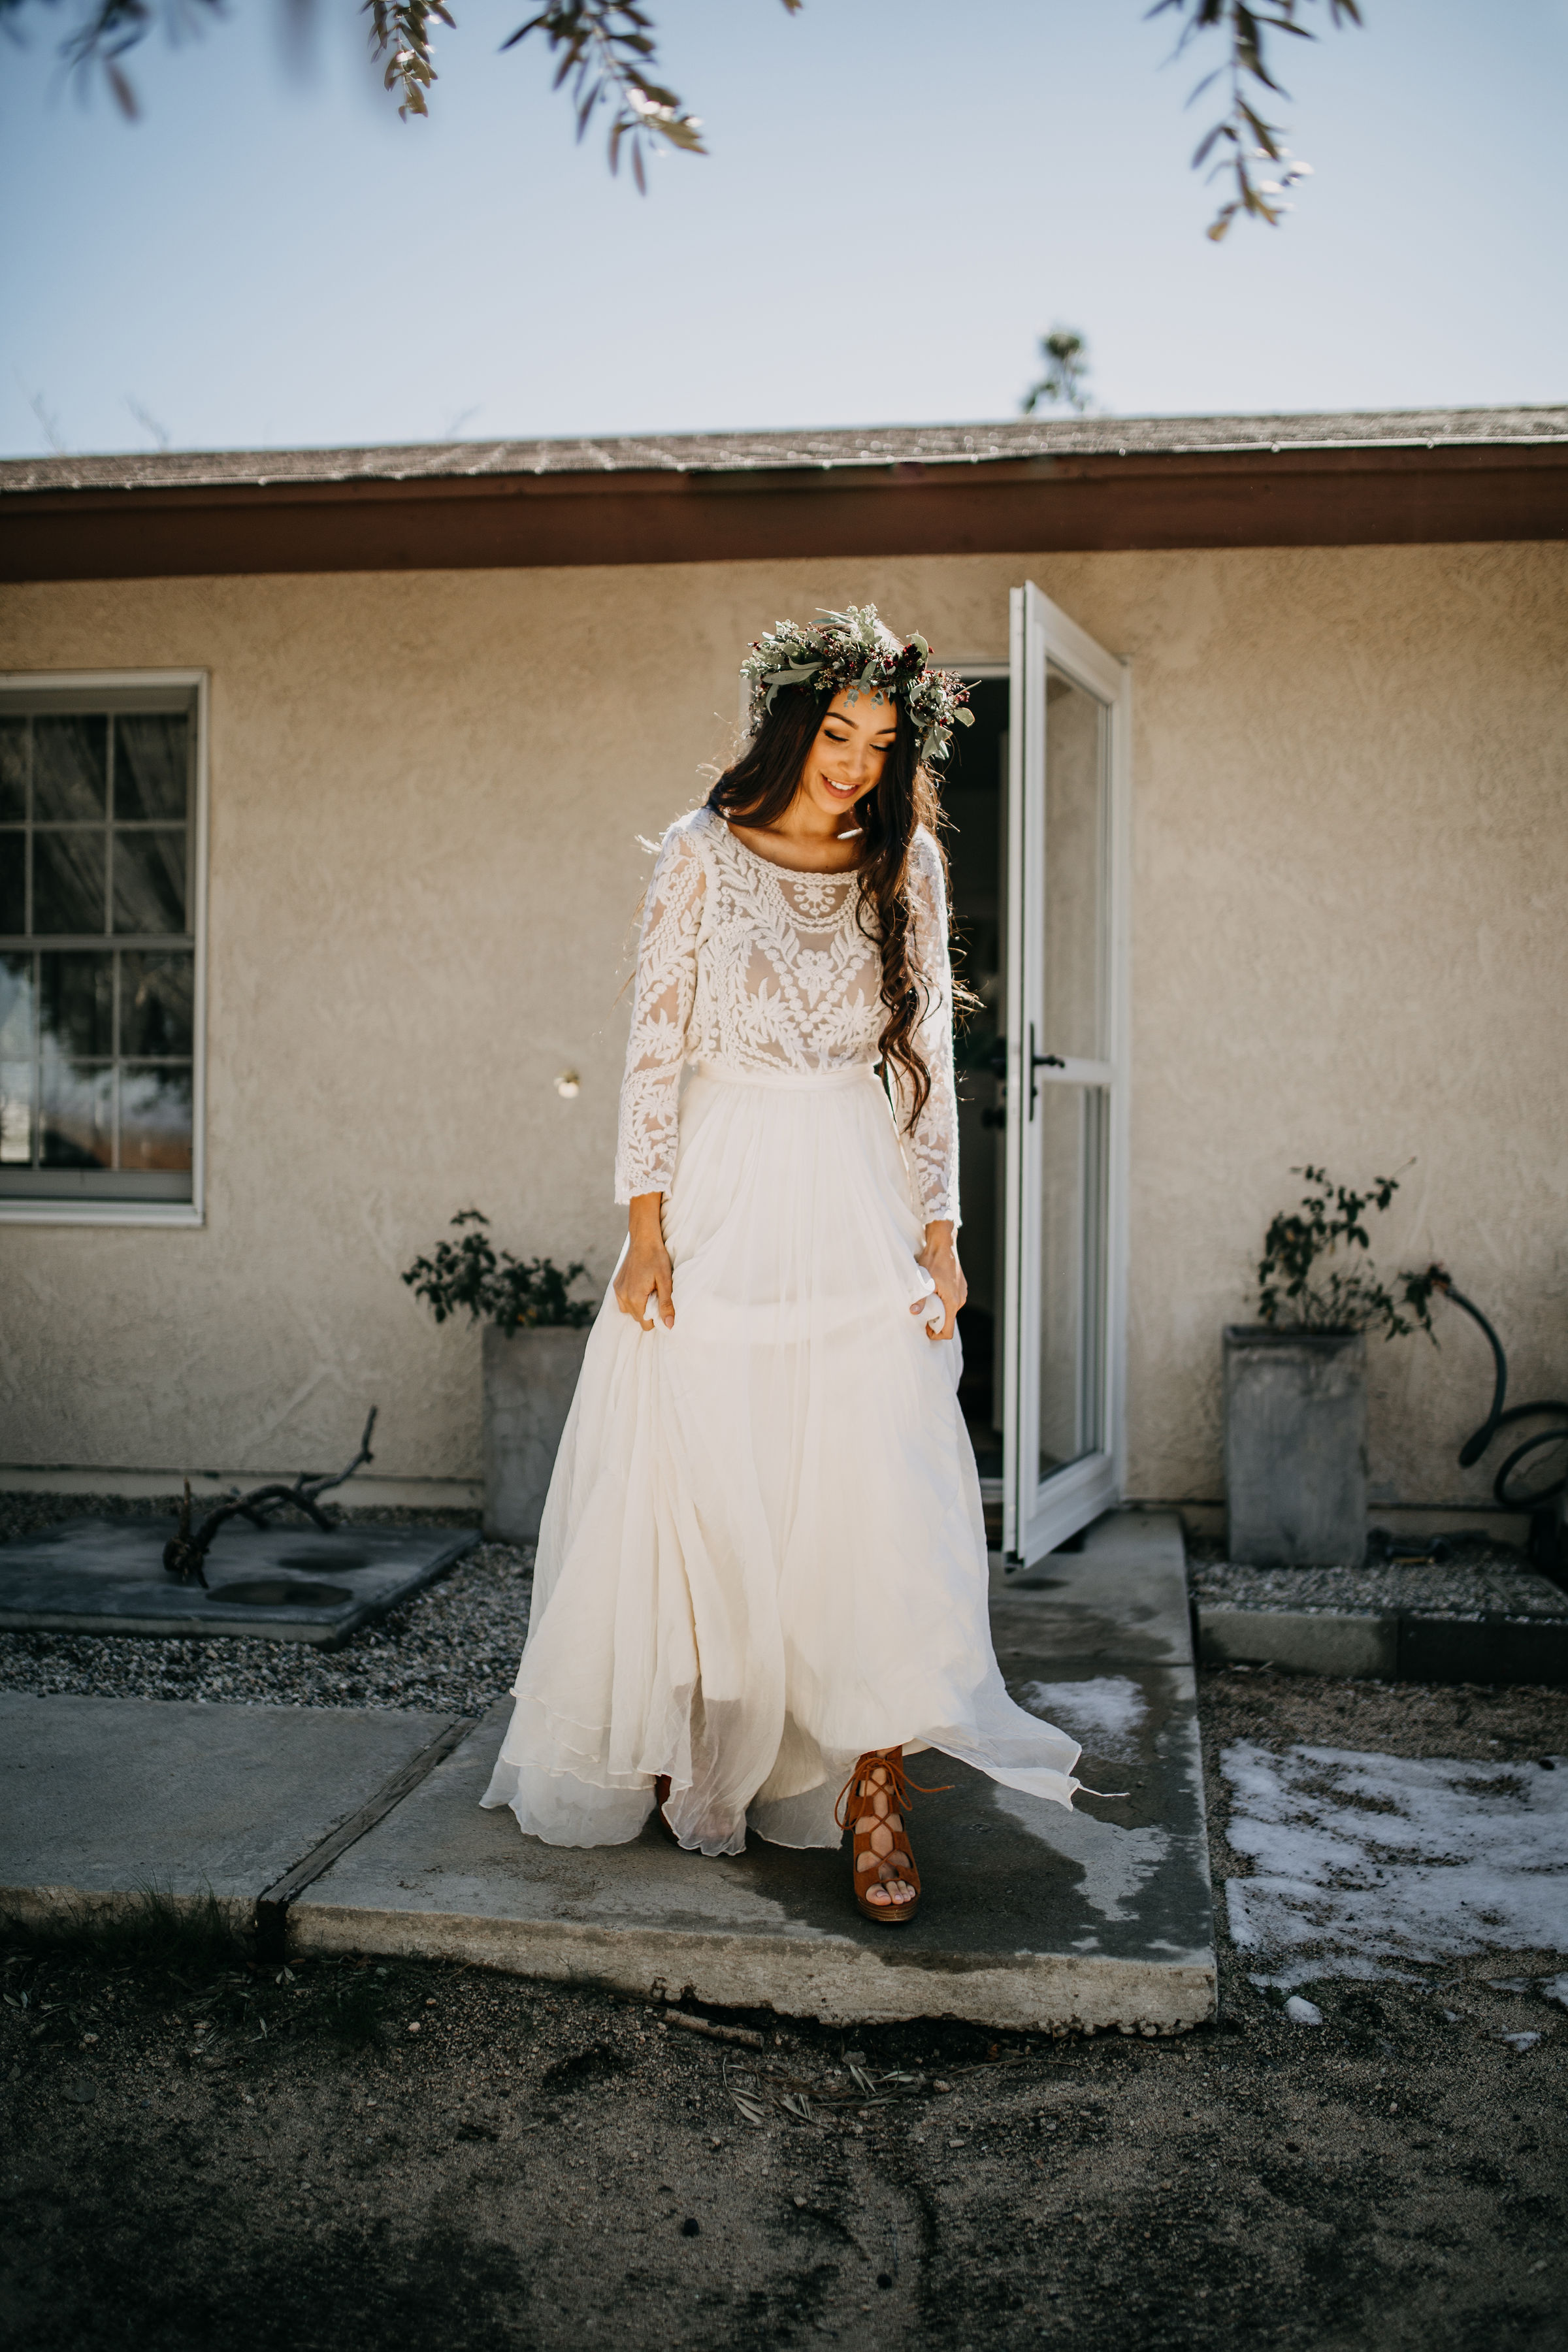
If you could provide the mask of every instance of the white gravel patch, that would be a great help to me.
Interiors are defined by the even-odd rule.
[[[1225,1748],[1221,1765],[1232,1796],[1227,1843],[1254,1864],[1252,1875],[1226,1879],[1226,1904],[1232,1941],[1265,1964],[1253,1981],[1284,1987],[1328,1976],[1384,1977],[1417,1964],[1453,1960],[1490,1949],[1568,1951],[1568,1757],[1489,1763],[1402,1758],[1300,1745],[1278,1754],[1246,1739]]]

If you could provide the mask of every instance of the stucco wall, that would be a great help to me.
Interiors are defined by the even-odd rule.
[[[1005,656],[1007,586],[1027,573],[1135,672],[1130,1491],[1146,1497],[1219,1496],[1218,1328],[1245,1310],[1263,1225],[1307,1158],[1355,1176],[1415,1162],[1384,1225],[1391,1265],[1443,1257],[1501,1325],[1523,1393],[1559,1389],[1568,1370],[1568,1140],[1560,1011],[1568,997],[1568,550],[1490,547],[1195,553],[82,584],[5,591],[0,656],[10,669],[204,665],[212,674],[207,1225],[200,1232],[0,1226],[0,1464],[248,1471],[346,1457],[370,1400],[382,1405],[377,1470],[410,1480],[477,1475],[479,1335],[434,1324],[396,1276],[460,1205],[483,1206],[503,1243],[609,1269],[617,1234],[609,1181],[628,934],[647,862],[637,844],[696,796],[699,766],[729,744],[739,650],[777,614],[868,599],[954,656]],[[1373,1493],[1385,1503],[1480,1498],[1487,1481],[1452,1464],[1488,1393],[1482,1343],[1449,1309],[1440,1353],[1415,1340],[1373,1349]],[[584,1080],[574,1103],[552,1088],[567,1065]]]

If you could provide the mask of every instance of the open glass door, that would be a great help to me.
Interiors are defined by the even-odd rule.
[[[1127,1111],[1126,971],[1129,673],[1030,583],[1012,593],[1005,931],[1006,1140],[1003,1360],[1004,1563],[1014,1573],[1031,1564],[1120,1498],[1121,1488]]]

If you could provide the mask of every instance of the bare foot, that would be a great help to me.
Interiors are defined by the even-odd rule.
[[[914,1899],[916,1890],[904,1880],[894,1878],[879,1884],[866,1890],[868,1901],[880,1908],[889,1904],[897,1905]]]

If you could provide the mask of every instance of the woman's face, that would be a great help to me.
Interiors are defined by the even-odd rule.
[[[826,711],[806,758],[798,789],[817,810],[843,818],[877,784],[898,730],[898,707],[892,698],[848,688],[837,695]]]

